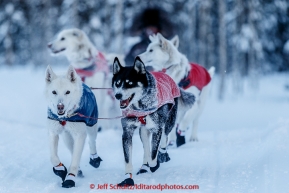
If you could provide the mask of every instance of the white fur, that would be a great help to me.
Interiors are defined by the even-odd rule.
[[[146,51],[139,56],[146,66],[152,66],[155,71],[161,71],[166,68],[166,73],[178,84],[184,77],[191,67],[187,58],[177,50],[179,44],[179,40],[177,36],[170,41],[164,38],[160,33],[155,36],[150,36],[151,43],[149,45]],[[192,129],[192,134],[190,137],[190,141],[198,141],[197,132],[198,120],[202,112],[210,89],[211,83],[210,83],[202,89],[202,92],[195,87],[192,87],[186,90],[186,91],[194,94],[196,98],[196,102],[193,106],[185,115],[182,121],[180,122],[179,129],[186,130],[187,128]],[[176,140],[176,131],[172,131],[170,135],[170,140]],[[210,68],[209,73],[212,79],[214,72],[214,67]]]
[[[62,31],[57,35],[56,39],[49,43],[48,44],[51,50],[54,55],[64,55],[68,60],[73,67],[77,69],[89,67],[91,64],[90,58],[96,56],[99,52],[83,31],[79,29],[76,28],[72,29],[67,29]],[[93,91],[98,102],[99,113],[100,117],[114,117],[120,115],[120,111],[117,107],[118,105],[116,101],[111,99],[111,96],[107,95],[107,90],[93,90]],[[106,77],[104,72],[96,72],[94,75],[85,79],[85,83],[90,87],[104,88],[111,87],[111,83],[112,75],[111,73]],[[122,60],[124,57],[120,55],[112,53],[108,54],[103,53],[109,65],[113,65],[113,61],[116,56]],[[100,121],[99,126],[106,128],[107,127],[121,127],[119,122]]]
[[[53,166],[57,166],[61,162],[58,155],[58,147],[59,135],[62,134],[65,144],[70,152],[72,156],[71,163],[68,172],[77,175],[78,169],[86,137],[88,134],[90,151],[92,155],[97,153],[96,146],[97,126],[95,125],[92,127],[87,127],[85,123],[79,122],[66,122],[66,126],[62,126],[58,121],[47,119],[48,130],[49,136],[50,150],[50,154],[51,162]],[[57,114],[57,105],[60,101],[64,105],[65,113],[63,116],[69,115],[74,109],[78,107],[82,94],[82,83],[72,66],[69,66],[66,76],[57,76],[48,65],[46,72],[46,84],[45,93],[46,99],[48,103],[48,107],[51,109],[53,113]],[[69,90],[71,92],[68,94],[64,94]],[[52,91],[56,91],[57,94],[53,94]]]

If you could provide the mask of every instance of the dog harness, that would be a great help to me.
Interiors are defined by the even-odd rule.
[[[178,85],[182,88],[186,90],[192,86],[196,86],[200,91],[211,81],[211,78],[209,74],[205,68],[199,65],[194,63],[190,63],[191,67],[191,69],[186,77],[185,77],[180,81]]]
[[[105,76],[107,76],[109,72],[109,68],[107,62],[107,61],[104,56],[101,52],[98,52],[98,54],[94,59],[93,57],[89,58],[89,62],[90,61],[93,63],[89,67],[77,69],[75,69],[77,73],[81,78],[84,83],[86,77],[90,77],[94,75],[95,73],[100,72],[104,72],[105,74]]]
[[[138,109],[128,108],[122,111],[122,114],[127,117],[137,117],[140,122],[145,126],[146,122],[145,117],[150,114],[156,111],[157,111],[157,109],[166,104],[173,104],[174,106],[174,99],[180,96],[180,92],[179,88],[172,78],[166,74],[161,72],[152,72],[150,73],[153,77],[155,82],[156,88],[155,87],[156,92],[153,93],[152,96],[151,100],[156,100],[155,106],[148,107],[150,108],[148,109]]]
[[[96,100],[94,95],[91,90],[87,85],[83,84],[82,85],[83,89],[83,93],[80,101],[78,109],[74,110],[74,112],[72,112],[73,116],[64,117],[60,117],[52,112],[50,108],[48,110],[48,118],[52,120],[59,121],[59,123],[63,126],[65,126],[66,122],[84,122],[87,126],[91,127],[95,125],[97,122],[98,114],[98,110]],[[77,114],[75,113],[79,113],[86,116],[84,117]]]

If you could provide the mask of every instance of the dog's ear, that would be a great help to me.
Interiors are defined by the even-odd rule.
[[[78,39],[82,39],[82,37],[83,35],[81,30],[77,29],[73,29],[72,34],[74,36],[78,38]]]
[[[121,69],[122,67],[118,59],[118,57],[115,57],[113,64],[113,73],[114,75],[118,73]]]
[[[154,39],[154,38],[151,34],[149,37],[149,38],[152,43]]]
[[[75,83],[77,79],[77,75],[75,70],[74,69],[72,65],[69,65],[69,66],[66,77],[67,77],[68,80],[70,80],[70,82]]]
[[[151,42],[157,41],[158,39],[158,37],[154,34],[152,35],[150,35],[149,38]]]
[[[46,74],[45,77],[46,83],[48,83],[48,84],[52,82],[52,80],[53,80],[57,77],[50,66],[51,65],[48,65],[45,73]]]
[[[158,32],[157,36],[159,40],[159,44],[162,49],[167,50],[168,48],[168,43],[166,39],[159,33]]]
[[[135,59],[134,64],[134,68],[137,72],[141,74],[145,74],[146,72],[145,66],[143,62],[141,60],[139,56],[138,55]]]
[[[179,46],[179,39],[178,35],[175,35],[171,40],[171,41],[176,48],[180,47]]]

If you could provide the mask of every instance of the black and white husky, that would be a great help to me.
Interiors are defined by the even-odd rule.
[[[90,155],[90,163],[93,167],[98,168],[102,159],[97,155],[96,146],[97,128],[96,126],[98,115],[97,103],[94,95],[91,91],[90,88],[83,84],[72,66],[69,67],[66,76],[57,76],[52,70],[49,65],[46,70],[46,86],[45,93],[48,104],[48,117],[47,121],[50,145],[50,155],[54,173],[63,180],[62,187],[69,188],[75,186],[75,176],[83,177],[82,172],[79,167],[80,160],[87,134],[89,138]],[[58,142],[60,133],[61,135],[62,133],[64,141],[72,156],[71,164],[68,170],[60,160],[58,156]]]
[[[123,131],[122,139],[125,163],[125,171],[126,175],[125,180],[120,183],[121,186],[134,184],[132,177],[133,168],[132,163],[132,137],[134,132],[138,127],[140,130],[140,137],[143,144],[144,150],[143,165],[137,174],[148,172],[155,172],[159,167],[159,163],[166,162],[170,160],[169,156],[166,150],[167,140],[168,135],[174,126],[186,112],[194,103],[195,99],[194,95],[186,92],[179,88],[171,78],[164,73],[159,72],[153,73],[146,71],[145,66],[138,56],[134,61],[134,65],[129,67],[123,67],[116,57],[113,66],[113,74],[112,85],[116,99],[120,101],[120,107],[124,116],[121,120]],[[152,133],[151,142],[149,140]]]

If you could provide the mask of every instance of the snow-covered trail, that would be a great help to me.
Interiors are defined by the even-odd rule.
[[[252,91],[245,86],[243,96],[236,97],[228,92],[224,101],[220,102],[216,99],[217,93],[217,78],[214,82],[213,89],[199,124],[199,142],[189,143],[180,148],[169,150],[171,161],[162,165],[156,173],[134,176],[135,183],[139,183],[156,185],[161,184],[198,185],[200,190],[170,190],[166,192],[262,192],[289,192],[289,119],[288,115],[289,107],[289,92],[283,89],[286,82],[286,75],[272,75],[260,79],[260,88],[258,92]],[[43,91],[44,85],[44,69],[35,71],[28,68],[24,69],[0,69],[1,92],[0,99],[0,193],[11,192],[38,192],[127,192],[123,190],[90,190],[90,184],[115,184],[123,180],[124,166],[121,139],[122,130],[106,130],[99,133],[97,141],[98,152],[103,160],[99,169],[94,169],[88,164],[89,158],[88,144],[86,144],[80,164],[86,178],[77,180],[77,187],[68,190],[61,188],[60,179],[53,174],[49,156],[47,131],[45,127],[46,115],[46,108]],[[142,145],[136,130],[133,140],[133,163],[135,174],[141,165],[143,156]],[[60,139],[59,154],[62,161],[68,167],[70,163],[70,156]],[[137,192],[158,192],[146,190],[137,190]],[[230,78],[227,85],[230,86]]]

